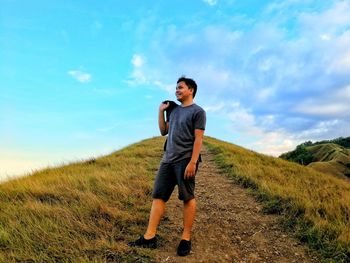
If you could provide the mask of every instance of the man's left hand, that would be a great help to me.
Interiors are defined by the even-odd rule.
[[[195,176],[196,172],[196,163],[193,162],[189,162],[185,170],[184,179],[189,179]]]

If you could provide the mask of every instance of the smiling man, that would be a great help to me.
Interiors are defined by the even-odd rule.
[[[178,186],[178,198],[183,201],[184,206],[183,211],[183,222],[184,226],[181,240],[177,249],[178,256],[185,256],[189,254],[191,250],[191,231],[195,217],[196,207],[196,202],[194,193],[195,187],[195,177],[200,159],[200,154],[206,122],[206,114],[204,110],[193,102],[195,96],[197,91],[197,85],[195,81],[189,78],[182,77],[178,79],[175,94],[177,99],[181,104],[171,108],[169,102],[162,102],[159,108],[158,122],[161,135],[168,135],[165,152],[160,165],[157,176],[155,180],[153,192],[153,200],[148,227],[146,233],[137,240],[128,244],[131,246],[153,248],[157,247],[156,231],[165,209],[165,204],[169,199],[176,185]],[[166,122],[163,114],[166,110]]]

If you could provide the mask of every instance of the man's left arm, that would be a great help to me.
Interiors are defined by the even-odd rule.
[[[204,132],[204,130],[199,129],[195,129],[195,138],[192,155],[191,159],[186,168],[185,173],[185,179],[188,179],[194,176],[195,176],[196,171],[196,167],[198,160],[202,144],[203,140]]]

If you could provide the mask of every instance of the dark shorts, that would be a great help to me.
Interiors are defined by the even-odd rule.
[[[181,160],[175,163],[161,163],[154,183],[154,187],[152,197],[155,199],[161,199],[165,201],[168,201],[176,185],[178,185],[178,198],[181,200],[186,201],[190,200],[194,198],[195,182],[195,177],[185,180],[184,177],[185,170],[187,166],[190,161],[190,158],[186,158],[188,159]],[[198,164],[197,162],[196,173],[198,169]]]

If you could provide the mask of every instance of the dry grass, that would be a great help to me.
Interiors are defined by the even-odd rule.
[[[152,181],[158,167],[162,152],[163,138],[159,137],[143,141],[107,156],[79,163],[75,163],[58,168],[47,169],[35,173],[27,177],[7,182],[0,185],[0,262],[105,262],[106,260],[128,262],[137,262],[141,257],[144,263],[152,257],[152,252],[145,250],[133,250],[126,246],[127,241],[136,238],[138,233],[143,231],[148,219],[148,214],[150,206]]]
[[[316,160],[317,161],[325,162],[327,161],[338,160],[346,163],[350,161],[350,149],[345,148],[341,146],[332,143],[329,143],[325,144],[321,144],[307,147],[307,150],[311,152]]]
[[[144,231],[150,207],[152,183],[161,158],[164,138],[157,137],[143,141],[104,157],[37,172],[27,177],[0,184],[0,262],[143,262],[152,261],[153,252],[146,249],[131,249],[125,244]],[[350,182],[317,172],[312,169],[276,158],[268,157],[206,136],[205,143],[215,153],[218,164],[243,185],[252,188],[259,199],[264,202],[266,212],[275,212],[284,215],[284,223],[294,230],[301,240],[320,250],[326,258],[344,262],[350,258]]]
[[[321,144],[307,147],[307,150],[312,153],[315,160],[311,163],[308,166],[318,171],[335,175],[339,177],[348,178],[350,177],[350,149],[345,148],[339,145],[331,143]]]
[[[204,143],[215,153],[217,163],[226,170],[240,183],[245,186],[253,189],[256,196],[265,203],[265,211],[284,215],[284,224],[294,231],[299,238],[320,251],[326,259],[336,262],[349,262],[350,258],[350,184],[349,180],[340,179],[333,176],[318,172],[310,168],[280,159],[262,155],[231,144],[207,137]]]

